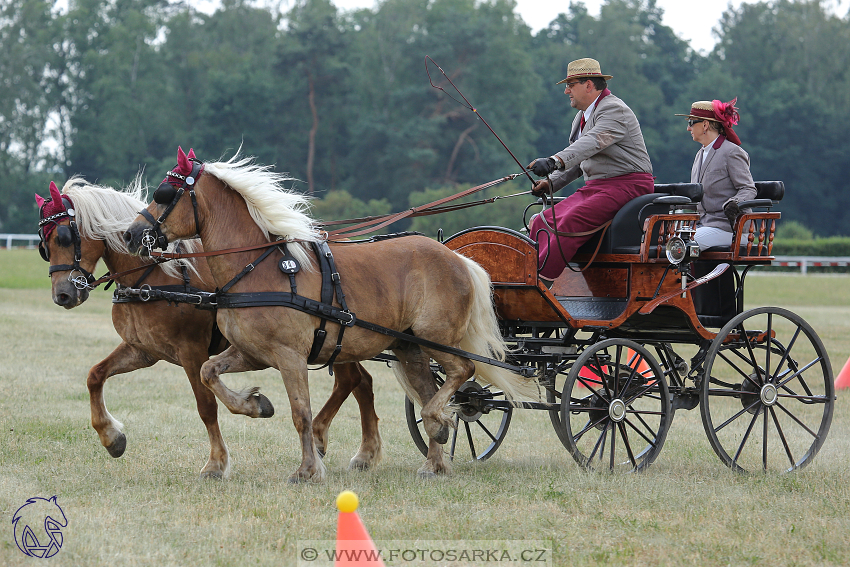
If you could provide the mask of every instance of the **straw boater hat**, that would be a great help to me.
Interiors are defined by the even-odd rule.
[[[606,80],[612,79],[612,76],[602,74],[599,62],[591,58],[583,58],[568,63],[568,74],[566,78],[555,84],[563,84],[573,79],[582,78],[588,78],[599,77]]]
[[[676,114],[676,116],[685,116],[692,118],[703,120],[707,120],[721,124],[724,128],[725,136],[731,142],[737,145],[741,145],[741,141],[732,129],[732,125],[737,125],[739,121],[738,109],[734,105],[738,99],[736,98],[726,104],[719,100],[707,101],[697,101],[692,104],[689,114]]]

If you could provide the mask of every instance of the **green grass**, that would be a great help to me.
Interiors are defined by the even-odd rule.
[[[331,430],[325,483],[292,487],[285,482],[301,459],[281,378],[272,371],[225,376],[232,389],[258,384],[277,407],[274,418],[258,421],[230,414],[220,405],[219,420],[233,460],[233,477],[223,482],[197,480],[210,448],[187,381],[179,368],[164,364],[109,379],[104,391],[111,414],[124,423],[129,445],[123,458],[111,459],[90,427],[85,377],[90,367],[108,354],[119,342],[110,320],[109,292],[94,292],[86,304],[69,312],[52,304],[49,289],[11,289],[0,289],[0,519],[0,565],[33,565],[14,545],[10,517],[29,497],[57,495],[69,521],[62,550],[50,562],[54,565],[296,565],[295,550],[300,540],[334,540],[336,523],[335,496],[347,488],[360,494],[362,519],[375,540],[545,540],[554,550],[554,565],[841,565],[850,564],[850,397],[840,392],[830,436],[811,467],[792,475],[742,476],[731,473],[715,456],[704,435],[698,410],[677,412],[661,456],[644,475],[612,476],[582,473],[564,450],[543,411],[516,411],[505,443],[489,461],[480,464],[459,458],[451,477],[421,483],[415,474],[423,459],[410,440],[404,418],[401,389],[383,364],[366,363],[375,376],[376,400],[385,450],[384,462],[373,471],[357,473],[344,470],[359,441],[359,417],[353,399],[345,403]],[[850,304],[847,300],[847,277],[758,276],[749,278],[748,305],[779,304],[804,316],[824,339],[837,373],[850,353]],[[311,373],[314,412],[325,401],[332,383],[325,370]],[[47,283],[46,266],[35,253],[32,271]],[[7,271],[7,251],[0,251],[0,273]],[[11,251],[27,261],[29,251]]]
[[[26,249],[20,248],[11,250],[3,248],[0,252],[0,288],[19,289],[50,289],[50,280],[48,276],[48,265],[41,257],[37,249]]]

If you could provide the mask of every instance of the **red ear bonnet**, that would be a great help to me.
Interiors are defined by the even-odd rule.
[[[50,199],[46,200],[36,194],[36,201],[39,205],[41,212],[41,218],[45,219],[61,213],[67,213],[63,200],[58,188],[52,180],[49,187]],[[44,238],[47,239],[52,231],[56,227],[56,222],[45,223],[43,227]],[[64,200],[71,201],[66,195]],[[55,221],[61,220],[58,217]]]
[[[172,171],[184,176],[189,176],[193,169],[193,165],[192,160],[196,158],[194,151],[190,148],[188,156],[182,149],[179,145],[177,154],[178,162],[176,167]],[[178,186],[182,184],[182,180],[169,175],[162,181]]]

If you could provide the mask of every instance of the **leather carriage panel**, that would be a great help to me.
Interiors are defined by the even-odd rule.
[[[655,193],[666,193],[671,195],[688,197],[693,202],[701,202],[703,195],[703,188],[701,184],[697,183],[671,183],[667,184],[655,184]]]

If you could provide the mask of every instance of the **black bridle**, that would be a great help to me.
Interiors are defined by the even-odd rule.
[[[68,280],[79,290],[91,288],[96,277],[80,265],[81,257],[81,239],[75,218],[76,212],[71,201],[66,196],[62,194],[62,203],[64,210],[43,219],[44,206],[53,200],[48,198],[40,207],[40,217],[38,233],[40,240],[38,247],[41,256],[45,261],[50,262],[50,253],[45,232],[45,226],[54,225],[57,235],[57,243],[63,247],[74,246],[74,257],[73,264],[58,264],[49,266],[49,275],[61,271],[69,271]],[[69,225],[63,225],[58,222],[66,217],[70,219]],[[78,272],[78,276],[73,275]]]
[[[168,206],[156,220],[147,209],[143,209],[138,213],[153,225],[143,232],[142,244],[147,249],[149,254],[154,248],[167,249],[168,239],[161,230],[162,224],[175,207],[184,193],[188,189],[192,201],[196,231],[196,235],[199,235],[199,223],[197,202],[195,192],[195,183],[202,172],[204,166],[203,162],[193,159],[193,167],[191,173],[185,176],[172,170],[167,173],[166,180],[162,182],[153,194],[153,200],[158,204]],[[169,177],[175,178],[180,182],[168,181]]]

